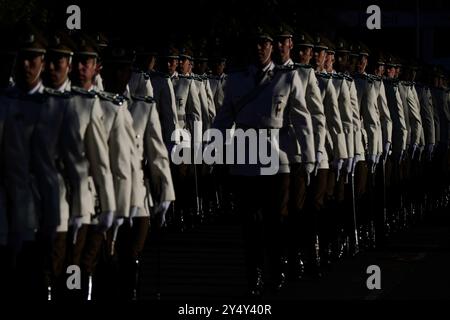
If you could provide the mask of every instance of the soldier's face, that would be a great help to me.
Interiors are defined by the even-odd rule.
[[[186,74],[190,73],[191,69],[191,62],[190,60],[186,58],[183,58],[179,60],[178,69],[179,67],[179,72],[182,74]]]
[[[263,66],[267,64],[271,61],[271,57],[273,48],[272,42],[268,40],[264,39],[258,41],[256,47],[257,58],[257,62],[258,64]]]
[[[367,64],[367,57],[364,55],[360,55],[358,60],[357,63],[357,68],[358,72],[363,73],[365,71]]]
[[[72,79],[76,85],[80,85],[86,89],[89,89],[95,76],[97,71],[97,67],[96,58],[91,56],[79,56],[74,59],[73,66],[74,64],[72,75]]]
[[[400,67],[396,67],[395,70],[395,77],[398,78],[401,72]]]
[[[167,66],[168,72],[169,74],[173,74],[176,70],[178,66],[178,59],[170,58],[169,58],[167,62]]]
[[[286,62],[290,57],[290,51],[291,51],[293,47],[293,43],[291,38],[283,37],[277,39],[277,44],[279,57],[282,63]]]
[[[396,68],[392,66],[388,67],[387,66],[386,73],[388,78],[395,78],[396,70]]]
[[[41,73],[43,69],[45,64],[44,59],[44,55],[40,53],[28,52],[21,52],[18,56],[15,71],[16,80],[19,86],[30,88],[34,87],[39,82]]]
[[[377,67],[375,69],[375,74],[378,76],[383,76],[385,70],[385,66],[383,65],[377,65]]]
[[[45,71],[45,78],[44,76],[45,84],[48,86],[55,89],[59,87],[67,80],[68,74],[71,69],[71,62],[69,56],[55,55],[48,55]]]
[[[325,50],[319,48],[319,50],[314,50],[314,59],[313,61],[316,67],[321,68],[323,68],[325,63],[325,60],[327,55]]]
[[[225,62],[219,62],[214,65],[213,70],[214,74],[219,75],[223,74],[224,72],[225,66]]]
[[[309,64],[313,56],[313,51],[312,47],[300,47],[299,52],[299,62],[305,64]]]
[[[203,74],[207,72],[208,68],[208,63],[204,61],[205,62],[202,62],[196,63],[196,67],[199,74]]]
[[[349,55],[345,53],[341,53],[336,56],[338,57],[335,57],[337,65],[338,65],[340,69],[344,70],[348,67],[349,59]]]
[[[324,67],[327,72],[329,72],[333,71],[333,66],[335,59],[335,57],[333,53],[327,53],[326,59],[325,60]]]

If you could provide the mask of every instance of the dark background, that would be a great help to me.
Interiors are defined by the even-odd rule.
[[[220,43],[229,50],[231,46],[238,51],[240,46],[245,45],[245,34],[256,25],[263,23],[275,24],[279,21],[284,21],[295,27],[300,27],[305,30],[325,32],[331,37],[339,35],[352,40],[361,40],[371,48],[381,49],[406,57],[420,58],[429,63],[441,64],[450,69],[450,48],[447,44],[450,38],[450,2],[442,0],[423,0],[395,1],[356,0],[327,2],[323,1],[275,0],[250,1],[246,0],[189,0],[184,1],[176,0],[134,0],[102,2],[90,0],[76,0],[52,2],[47,0],[0,0],[0,25],[14,27],[21,21],[30,20],[45,30],[61,29],[65,28],[67,18],[66,9],[69,4],[78,4],[81,9],[82,31],[102,31],[111,34],[120,34],[128,38],[157,43],[178,42],[190,39],[197,43],[200,38],[207,38],[210,43],[217,42],[216,38],[220,38]],[[373,4],[380,6],[382,15],[381,30],[368,30],[366,26],[367,15],[366,8]]]

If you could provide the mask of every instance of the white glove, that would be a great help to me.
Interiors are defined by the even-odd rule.
[[[125,219],[123,218],[125,217],[116,217],[114,220],[113,224],[114,228],[118,228],[123,224]]]
[[[353,160],[351,172],[353,176],[354,172],[355,173],[356,166],[358,162],[362,161],[362,155],[358,154],[356,154]]]
[[[112,225],[113,224],[114,216],[113,211],[108,211],[106,212],[102,212],[98,218],[98,223],[97,228],[101,231],[99,232],[104,232],[108,230]]]
[[[386,158],[389,153],[391,147],[391,143],[390,142],[386,142],[384,147],[383,152],[385,156]]]
[[[371,154],[370,156],[369,154],[369,159],[368,163],[370,167],[371,173],[373,174],[375,172],[377,163],[377,155],[373,154]]]
[[[156,208],[155,212],[157,219],[158,227],[161,228],[165,226],[166,222],[166,218],[165,218],[168,208],[170,207],[171,201],[161,201]]]
[[[401,150],[398,161],[399,161],[399,163],[400,165],[403,160],[404,150]]]
[[[414,159],[415,154],[418,148],[418,145],[416,144],[415,143],[412,147],[411,155],[411,159]]]
[[[334,160],[332,165],[333,167],[336,171],[336,181],[339,181],[340,172],[342,168],[344,161],[344,159],[337,159],[335,160]]]
[[[79,216],[76,217],[72,216],[69,221],[69,226],[72,226],[73,230],[73,244],[76,244],[78,232],[81,227],[82,227],[83,221],[83,217]]]
[[[432,161],[432,159],[434,148],[434,144],[428,144],[426,147],[426,152],[428,161]]]
[[[139,213],[139,207],[135,206],[133,206],[130,208],[129,219],[130,227],[134,226],[133,225],[133,218],[137,216]]]
[[[306,185],[309,186],[310,184],[310,178],[311,174],[314,170],[315,168],[315,164],[311,162],[309,162],[304,164],[306,179]]]
[[[353,157],[349,158],[348,157],[346,164],[346,171],[347,173],[351,173],[352,171],[354,159]]]
[[[317,175],[317,172],[319,168],[320,164],[323,159],[323,153],[321,151],[317,151],[316,155],[316,159],[314,171],[314,175]]]

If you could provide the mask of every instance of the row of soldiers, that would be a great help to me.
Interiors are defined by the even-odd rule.
[[[234,165],[229,169],[236,179],[233,185],[244,226],[247,273],[251,294],[259,296],[265,289],[278,291],[286,283],[286,272],[289,279],[294,281],[305,274],[320,277],[332,261],[384,243],[388,235],[420,219],[424,212],[447,207],[449,194],[449,163],[450,119],[449,104],[450,94],[444,73],[419,67],[413,60],[404,61],[390,54],[373,53],[362,43],[349,43],[337,37],[334,42],[322,35],[311,37],[308,33],[282,25],[275,31],[262,27],[252,39],[254,63],[248,68],[229,74],[223,104],[217,114],[213,126],[222,130],[233,127],[244,130],[279,129],[279,137],[268,137],[270,143],[278,143],[280,167],[275,175],[262,175],[260,169],[265,165]]]
[[[422,72],[418,83],[414,83],[418,66],[402,62],[392,56],[372,55],[363,44],[348,45],[342,38],[334,42],[322,36],[313,37],[284,25],[275,33],[260,29],[251,37],[252,65],[225,76],[225,58],[214,56],[212,74],[208,72],[207,59],[194,55],[189,47],[168,46],[157,53],[147,42],[133,49],[119,41],[108,44],[103,37],[57,32],[46,39],[35,29],[28,30],[18,40],[17,47],[2,51],[1,132],[2,190],[0,237],[6,288],[14,294],[57,298],[76,297],[80,299],[118,297],[129,299],[136,297],[140,256],[146,240],[152,215],[157,227],[163,226],[168,210],[172,222],[181,229],[234,199],[244,226],[247,274],[251,294],[260,295],[264,287],[277,290],[284,285],[286,272],[294,281],[305,272],[318,276],[333,259],[379,244],[388,233],[408,222],[424,205],[445,206],[448,197],[449,95],[443,74]],[[223,130],[232,128],[245,130],[279,129],[279,169],[276,175],[263,176],[258,165],[207,166],[170,163],[170,155],[175,146],[184,142],[196,149],[194,140],[180,141],[175,129],[204,132],[211,127]],[[66,268],[69,264],[81,267],[81,290],[68,290]],[[369,59],[371,71],[366,73]]]

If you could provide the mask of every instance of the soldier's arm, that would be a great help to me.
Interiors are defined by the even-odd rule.
[[[325,109],[326,120],[329,133],[331,137],[333,145],[333,154],[335,159],[346,159],[348,156],[347,152],[344,132],[341,118],[339,110],[336,92],[332,83],[329,80],[327,83],[326,91],[323,102]]]
[[[383,81],[381,81],[380,94],[378,97],[378,106],[380,114],[380,120],[382,129],[383,141],[385,145],[387,142],[392,144],[392,135],[393,125],[392,120],[389,109],[387,103],[387,101],[385,89]]]
[[[425,89],[423,89],[423,92],[420,98],[421,112],[424,141],[425,144],[435,144],[435,129],[433,117],[433,113],[431,97],[428,95],[428,91]]]
[[[358,100],[355,83],[353,80],[350,85],[350,99],[352,107],[352,120],[354,136],[354,151],[355,155],[364,155],[364,147],[362,137],[362,132],[361,119],[359,109]]]
[[[326,124],[326,120],[324,112],[324,108],[321,96],[320,91],[315,73],[311,67],[309,74],[305,98],[307,107],[311,115],[312,123],[314,130],[315,150],[325,153],[325,148]]]
[[[340,94],[338,98],[338,104],[340,111],[341,119],[345,136],[347,154],[349,158],[354,158],[354,142],[353,129],[352,116],[352,112],[349,88],[344,78],[341,83],[341,89]]]
[[[379,117],[376,111],[376,97],[373,84],[368,82],[366,79],[366,84],[362,98],[360,109],[363,120],[363,123],[367,137],[367,146],[369,155],[376,155],[378,152],[378,140],[379,138],[378,133],[381,128],[379,128]]]
[[[159,202],[168,201],[175,201],[175,195],[170,168],[169,154],[168,153],[163,142],[161,130],[161,125],[159,119],[158,109],[153,105],[151,105],[144,139],[145,147],[145,155],[147,159],[151,175],[150,183],[152,184],[152,189],[159,197]]]
[[[407,141],[408,133],[403,106],[402,100],[398,88],[396,91],[395,89],[396,99],[397,103],[396,104],[399,120],[400,128],[399,127],[401,139],[402,140],[398,142],[402,146],[401,148],[402,150],[406,150]]]
[[[438,102],[436,98],[436,93],[433,88],[433,93],[430,89],[429,95],[431,100],[431,105],[430,105],[433,111],[433,119],[435,131],[435,142],[437,145],[440,141],[440,123],[438,107]]]
[[[176,109],[175,97],[173,85],[169,78],[162,78],[158,84],[158,89],[154,85],[155,93],[156,106],[159,112],[162,129],[163,138],[168,150],[171,150],[172,146],[177,142],[175,141],[171,141],[172,134],[178,126],[178,121]],[[156,78],[155,82],[159,80]]]
[[[109,156],[108,139],[102,118],[104,115],[98,98],[94,99],[89,125],[88,123],[85,139],[86,150],[91,169],[91,173],[95,183],[98,187],[97,191],[99,195],[101,211],[103,212],[116,210],[115,197],[112,173],[111,173]]]
[[[126,122],[125,115],[126,110],[121,107],[117,107],[118,109],[115,115],[114,123],[109,138],[109,154],[111,169],[113,175],[114,187],[116,202],[116,217],[127,217],[129,213],[131,197],[132,179],[132,157],[133,155],[131,151],[133,147],[129,132],[132,130]]]
[[[85,199],[83,199],[84,190],[88,190],[89,165],[86,158],[84,155],[84,149],[83,142],[79,133],[79,125],[78,118],[74,109],[67,104],[65,110],[62,122],[61,138],[59,147],[63,155],[64,167],[67,174],[68,180],[70,200],[69,201],[71,216],[79,216],[83,217],[83,223],[90,223],[90,215],[94,212],[88,212],[87,207],[84,207]]]
[[[315,158],[314,137],[311,116],[306,106],[305,93],[301,80],[297,72],[292,72],[292,90],[289,97],[288,103],[291,109],[290,110],[291,120],[297,137],[297,142],[299,143],[301,148],[302,162],[315,162]]]
[[[411,145],[419,145],[420,141],[420,137],[422,129],[422,122],[420,114],[420,107],[415,97],[415,88],[413,87],[409,90],[409,94],[407,96],[407,101],[410,119],[411,133]]]

